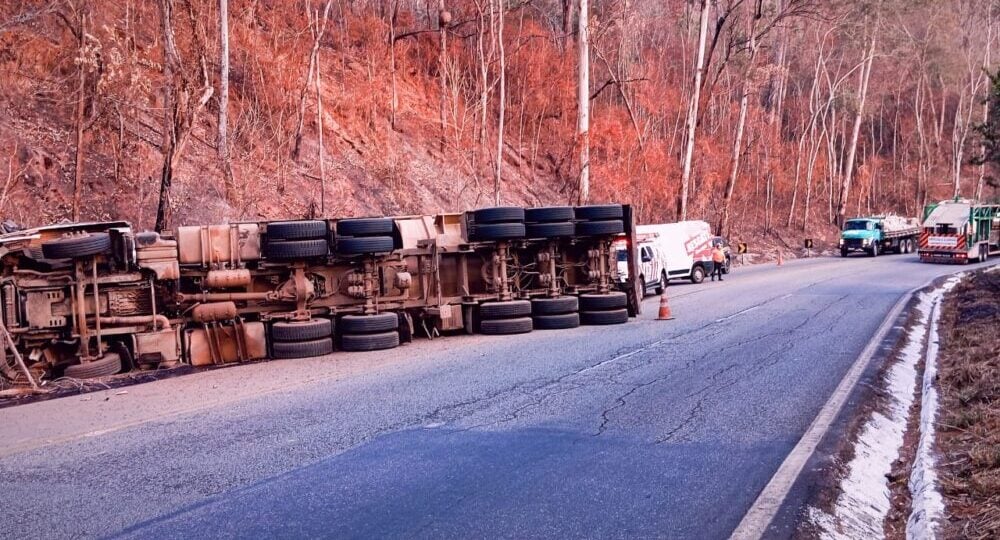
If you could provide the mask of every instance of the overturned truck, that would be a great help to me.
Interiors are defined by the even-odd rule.
[[[183,363],[204,366],[267,358],[300,358],[342,351],[364,351],[393,348],[419,334],[431,338],[449,332],[516,334],[537,330],[624,323],[641,309],[638,284],[619,280],[612,244],[625,242],[630,256],[629,276],[637,276],[632,209],[626,205],[539,208],[495,207],[462,213],[397,217],[255,222],[180,227],[171,235],[133,231],[126,221],[56,225],[0,235],[3,360],[0,375],[8,384],[57,377],[94,378],[130,370],[166,368]]]

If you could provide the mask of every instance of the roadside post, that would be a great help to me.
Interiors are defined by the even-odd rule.
[[[748,244],[744,242],[738,242],[738,253],[741,257],[741,265],[746,265],[746,256],[748,252]]]
[[[807,252],[807,258],[811,258],[812,254],[812,250],[814,246],[814,243],[812,238],[806,238],[804,241],[804,246]]]

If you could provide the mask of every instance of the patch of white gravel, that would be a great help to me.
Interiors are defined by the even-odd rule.
[[[932,328],[931,316],[944,293],[959,282],[956,276],[940,288],[917,295],[917,320],[908,332],[899,360],[887,371],[886,390],[889,395],[883,408],[872,412],[862,428],[854,445],[854,455],[847,467],[847,475],[839,482],[840,493],[831,511],[813,507],[809,509],[809,519],[817,528],[821,537],[834,539],[879,538],[884,536],[884,522],[891,507],[890,491],[887,477],[902,448],[910,410],[915,398],[917,383],[917,367],[924,354],[924,348],[929,334],[936,340],[936,330]],[[933,472],[932,444],[933,432],[926,436],[925,421],[932,430],[936,407],[936,393],[932,394],[933,402],[929,404],[927,389],[934,380],[924,375],[922,411],[930,411],[921,415],[921,446],[922,468],[918,478],[917,469],[910,481],[911,489],[916,486],[914,502],[920,497],[922,517],[912,520],[915,534],[930,534],[913,538],[933,538],[931,526],[940,515],[943,508]]]

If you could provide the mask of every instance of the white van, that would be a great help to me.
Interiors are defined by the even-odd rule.
[[[662,251],[655,243],[643,239],[641,235],[637,235],[637,242],[639,250],[639,269],[642,282],[644,295],[655,294],[662,294],[667,284],[667,275],[665,269],[666,261]],[[628,253],[624,244],[616,245],[618,275],[619,281],[624,282],[628,277]]]
[[[713,238],[710,225],[703,221],[684,221],[679,223],[640,225],[636,227],[637,237],[651,244],[660,254],[664,262],[661,277],[666,280],[682,278],[690,279],[694,283],[702,283],[712,266],[712,252]]]

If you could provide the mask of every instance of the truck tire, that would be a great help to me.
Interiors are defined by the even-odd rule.
[[[525,221],[531,223],[539,223],[560,222],[573,221],[576,217],[575,212],[573,207],[565,206],[556,206],[552,207],[542,207],[525,209]]]
[[[388,253],[394,250],[395,246],[393,238],[389,236],[347,237],[337,237],[335,250],[338,254],[347,255],[377,254]]]
[[[276,341],[272,343],[272,356],[277,359],[286,359],[303,358],[321,356],[331,354],[334,348],[332,339],[328,337],[326,338],[306,341],[286,342],[280,342]]]
[[[339,220],[336,224],[336,231],[338,236],[349,236],[353,237],[372,236],[385,236],[392,235],[394,230],[394,223],[392,219],[384,218],[357,218],[355,219],[345,219]]]
[[[878,244],[877,242],[872,244],[872,246],[868,252],[869,257],[876,257],[879,255]]]
[[[475,223],[480,224],[521,222],[525,221],[525,210],[520,207],[492,207],[490,208],[484,208],[473,211],[473,215]]]
[[[531,300],[531,312],[534,316],[555,315],[574,313],[579,310],[579,301],[577,297],[573,296],[561,296],[552,298],[536,298]]]
[[[526,232],[525,236],[528,238],[559,238],[573,236],[576,231],[575,223],[569,222],[551,222],[549,223],[530,223],[526,225]]]
[[[494,302],[487,302],[480,305],[480,316],[482,320],[493,320],[510,319],[530,316],[532,313],[532,302],[525,300],[514,300],[516,301]]]
[[[620,234],[624,232],[624,223],[620,220],[610,220],[606,221],[587,221],[576,223],[576,234],[580,236],[588,236],[611,235]]]
[[[87,257],[109,253],[111,249],[111,243],[110,236],[106,233],[85,233],[84,235],[61,238],[46,242],[41,245],[42,255],[48,259],[67,259]]]
[[[399,325],[399,316],[395,313],[390,312],[371,315],[346,315],[340,318],[338,326],[342,334],[371,334],[388,332],[397,330]]]
[[[583,294],[579,296],[579,309],[582,311],[603,311],[623,309],[627,307],[628,300],[627,296],[624,292],[614,291],[607,294],[599,294],[593,293]]]
[[[475,241],[506,240],[525,238],[526,230],[524,223],[489,223],[487,224],[478,224],[472,227],[469,233],[470,240]]]
[[[537,330],[551,330],[576,328],[580,326],[580,317],[578,313],[571,313],[533,316],[533,328]]]
[[[482,320],[480,326],[481,333],[487,335],[503,335],[527,333],[533,331],[533,321],[531,317],[521,317],[517,318],[490,320]]]
[[[266,235],[269,240],[302,240],[326,238],[328,231],[326,222],[317,220],[302,220],[300,221],[291,221],[273,222],[267,224]]]
[[[699,284],[703,282],[706,276],[706,272],[703,266],[697,263],[692,269],[690,279],[694,284]]]
[[[343,334],[341,337],[341,349],[345,351],[358,352],[391,349],[399,346],[399,333],[395,331],[370,334]]]
[[[283,321],[275,322],[271,327],[271,337],[273,341],[290,342],[315,340],[332,336],[333,332],[333,325],[331,319],[320,318],[304,321]]]
[[[64,377],[79,379],[88,379],[113,375],[121,371],[122,367],[121,357],[115,353],[107,352],[100,358],[90,362],[74,364],[66,367],[63,374]]]
[[[840,253],[842,258],[844,258],[848,257],[849,253],[848,249],[844,248],[841,248]]]
[[[591,205],[589,206],[579,206],[575,208],[575,217],[579,220],[621,220],[624,214],[622,205]]]
[[[581,311],[579,315],[581,324],[586,325],[608,325],[621,324],[627,322],[628,318],[628,312],[626,308],[604,311]]]
[[[326,239],[309,239],[307,240],[284,240],[276,241],[272,240],[265,243],[263,251],[265,256],[270,259],[281,260],[295,260],[313,258],[326,256],[329,252],[329,247]]]

